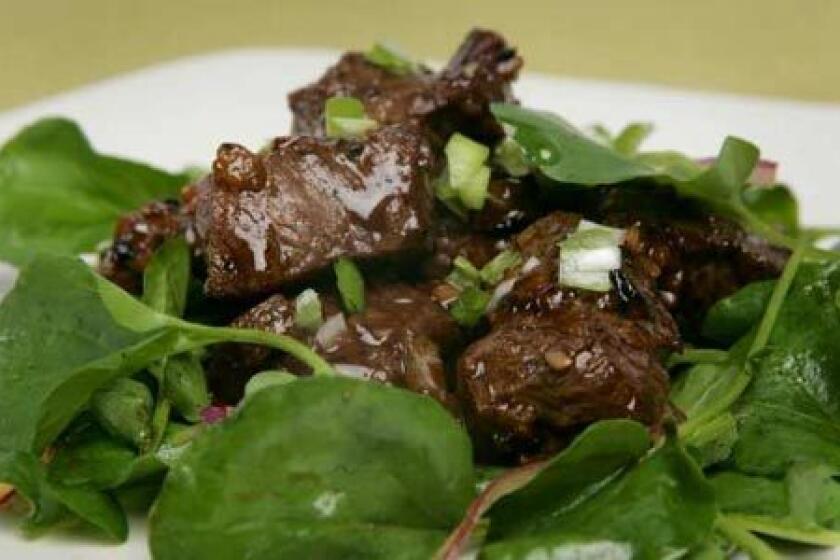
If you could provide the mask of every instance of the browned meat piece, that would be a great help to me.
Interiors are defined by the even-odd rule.
[[[102,253],[99,268],[100,273],[129,292],[138,293],[142,287],[142,274],[152,255],[164,241],[184,231],[184,218],[180,212],[180,204],[176,201],[152,202],[120,218],[116,226],[112,245]]]
[[[615,191],[607,199],[602,217],[605,223],[629,229],[626,247],[633,257],[637,274],[648,278],[663,294],[671,309],[691,327],[701,321],[707,311],[716,301],[733,293],[748,283],[779,276],[789,254],[787,250],[772,246],[762,239],[747,233],[740,226],[728,219],[708,213],[670,195],[645,191],[646,206],[639,206],[638,193],[622,193]]]
[[[538,187],[531,178],[497,178],[491,180],[488,187],[488,196],[484,206],[481,210],[471,215],[471,226],[479,231],[497,234],[503,234],[515,231],[527,225],[539,216],[538,197]]]
[[[655,428],[660,424],[667,408],[668,379],[655,351],[657,343],[644,328],[639,328],[635,321],[584,303],[580,302],[543,314],[521,314],[508,319],[486,337],[471,345],[461,357],[458,368],[458,393],[480,455],[517,461],[538,454],[549,453],[563,447],[579,428],[598,420],[609,418],[632,418]]]
[[[440,280],[444,278],[451,272],[454,259],[460,256],[466,258],[477,267],[481,267],[491,260],[501,249],[505,242],[485,233],[477,232],[471,229],[465,224],[457,219],[447,210],[439,207],[433,228],[431,255],[423,263],[423,276],[429,280]]]
[[[434,200],[429,180],[431,163],[429,147],[411,127],[393,126],[378,129],[362,140],[340,140],[306,137],[277,138],[268,154],[256,155],[239,146],[227,144],[220,148],[213,168],[212,181],[206,195],[199,197],[196,222],[198,235],[203,240],[208,272],[206,288],[209,295],[217,297],[245,297],[275,291],[280,287],[309,277],[342,256],[364,259],[401,254],[425,248]]]
[[[366,310],[362,313],[341,318],[340,311],[333,297],[322,297],[326,326],[314,334],[304,332],[294,326],[294,303],[279,295],[272,296],[236,320],[232,325],[241,328],[254,328],[293,336],[309,344],[336,367],[340,373],[388,383],[431,396],[453,409],[453,400],[448,390],[442,355],[454,349],[460,342],[460,331],[448,313],[431,300],[426,290],[403,284],[373,286],[368,290]],[[224,401],[234,403],[241,397],[242,389],[249,376],[263,369],[278,367],[302,374],[306,373],[304,368],[292,359],[261,347],[229,344],[215,350],[209,369],[214,393]]]
[[[584,425],[604,418],[623,417],[637,419],[658,430],[666,409],[668,388],[666,372],[659,359],[664,350],[679,347],[679,333],[675,322],[656,293],[634,273],[632,258],[626,258],[622,270],[613,272],[613,291],[602,293],[559,286],[557,282],[558,244],[577,228],[581,216],[556,211],[537,221],[513,238],[513,247],[523,255],[522,269],[509,272],[510,290],[490,316],[491,334],[472,344],[460,358],[457,375],[459,396],[480,453],[485,456],[512,460],[554,451]]]
[[[334,96],[353,96],[362,101],[368,114],[381,124],[392,124],[417,119],[429,125],[436,132],[438,140],[445,140],[455,129],[481,139],[496,138],[502,133],[489,111],[489,103],[495,101],[513,101],[509,86],[518,74],[522,61],[498,34],[484,30],[473,30],[467,37],[446,68],[436,75],[425,69],[414,74],[398,76],[367,61],[363,54],[354,52],[345,54],[336,65],[330,68],[318,82],[294,92],[289,97],[289,104],[294,115],[293,132],[300,134],[324,135],[323,109],[327,99]]]

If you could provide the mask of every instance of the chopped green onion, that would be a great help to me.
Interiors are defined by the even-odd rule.
[[[458,187],[459,195],[461,201],[465,207],[471,210],[480,210],[484,205],[487,195],[491,172],[489,166],[483,165],[478,170],[470,179],[462,184]]]
[[[494,286],[500,282],[503,278],[505,273],[510,269],[521,263],[523,257],[517,252],[509,249],[503,251],[497,255],[481,269],[480,273],[482,281],[487,285]]]
[[[294,321],[296,326],[305,330],[312,332],[316,332],[323,322],[323,314],[321,302],[318,293],[312,289],[306,289],[298,295],[295,301],[295,316]]]
[[[450,309],[450,313],[455,320],[461,325],[467,327],[473,327],[481,320],[490,301],[491,297],[490,293],[473,286],[464,289],[459,296]]]
[[[581,221],[575,232],[559,244],[560,252],[558,263],[558,281],[561,285],[603,292],[609,291],[612,287],[609,272],[621,267],[621,245],[624,241],[625,231],[600,225],[591,222]]]
[[[337,286],[345,308],[348,313],[359,313],[365,310],[365,288],[363,276],[352,260],[342,257],[335,262],[334,267],[337,282]]]
[[[277,385],[284,385],[294,381],[298,378],[286,370],[266,370],[258,373],[251,377],[245,386],[244,391],[245,400],[257,392],[266,388]]]
[[[446,180],[446,173],[443,177],[437,181],[435,188],[436,194],[438,198],[446,207],[460,218],[466,221],[467,215],[467,210],[461,201],[458,193]]]
[[[404,54],[400,49],[391,45],[377,41],[364,55],[367,61],[392,73],[398,75],[403,75],[415,73],[418,69],[418,65]]]
[[[498,144],[494,152],[494,162],[505,170],[510,175],[514,177],[521,177],[527,175],[530,171],[530,165],[521,146],[512,138],[508,137]]]
[[[326,132],[329,137],[349,138],[358,137],[377,127],[377,122],[366,116],[362,102],[354,97],[337,96],[328,99],[325,104],[325,111],[324,115]]]
[[[470,287],[478,287],[481,280],[481,273],[469,260],[462,256],[457,256],[453,262],[453,269],[447,277],[446,281],[456,287],[463,289]]]
[[[455,205],[456,200],[463,208],[471,210],[481,210],[486,200],[490,177],[490,170],[486,163],[490,153],[489,148],[468,138],[460,133],[454,133],[450,138],[444,150],[446,155],[447,165],[444,177],[439,183],[437,189],[438,195],[444,203],[451,207]]]
[[[449,167],[449,173],[450,183],[456,187],[466,183],[482,168],[489,155],[489,148],[468,138],[460,133],[455,133],[449,139],[444,149]]]

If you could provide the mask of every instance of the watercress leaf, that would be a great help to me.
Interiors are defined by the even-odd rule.
[[[797,462],[822,463],[840,469],[840,386],[840,309],[834,303],[840,284],[840,263],[806,263],[801,266],[779,311],[764,351],[750,362],[753,380],[737,404],[735,413],[739,420],[739,438],[733,450],[733,460],[738,469],[744,473],[783,476],[790,465]]]
[[[798,202],[789,188],[784,185],[775,185],[771,186],[752,186],[746,189],[742,193],[743,204],[755,215],[767,224],[789,234],[796,234],[799,230],[799,213]]]
[[[0,148],[0,259],[21,265],[38,252],[72,255],[94,251],[100,242],[110,237],[115,222],[120,215],[152,200],[177,197],[180,189],[188,180],[185,175],[167,173],[145,165],[96,153],[76,124],[64,119],[51,118],[39,121],[24,129]]]
[[[292,338],[261,331],[192,324],[154,311],[95,273],[77,258],[40,255],[22,270],[15,287],[0,305],[0,411],[0,449],[41,452],[68,424],[85,405],[95,391],[115,379],[134,373],[167,356],[222,342],[237,342],[266,345],[289,353],[321,374],[332,373],[332,367],[307,346]]]
[[[633,156],[637,154],[641,145],[650,135],[653,131],[653,125],[650,123],[638,122],[629,124],[622,129],[615,138],[612,143],[615,150],[625,156]]]
[[[733,472],[724,472],[715,476],[711,480],[716,492],[721,510],[750,530],[778,538],[811,544],[826,545],[840,545],[840,484],[834,478],[835,471],[822,465],[798,464],[791,468],[784,479],[779,479],[751,476]]]
[[[210,396],[207,384],[205,373],[200,360],[195,353],[187,353],[168,357],[165,362],[163,389],[163,395],[171,402],[173,407],[188,422],[195,423],[199,421],[201,410],[210,405]]]
[[[257,392],[269,387],[289,383],[298,379],[298,377],[284,370],[266,370],[258,373],[251,377],[244,388],[245,398],[248,398]]]
[[[339,377],[314,377],[264,389],[252,395],[236,415],[205,432],[172,468],[151,516],[151,551],[157,560],[199,555],[208,560],[234,558],[429,558],[464,512],[475,492],[469,440],[464,430],[432,399],[391,387]]]
[[[775,280],[768,280],[751,283],[742,288],[738,292],[720,300],[708,311],[702,326],[702,336],[723,344],[732,344],[743,336],[761,320],[775,286]]]
[[[90,408],[93,415],[104,429],[112,435],[130,443],[139,449],[143,449],[151,436],[151,418],[153,410],[154,402],[151,392],[147,386],[141,382],[131,378],[118,378],[96,391],[91,397]]]
[[[45,467],[32,453],[0,450],[0,481],[12,484],[20,494],[24,496],[30,505],[31,512],[24,523],[24,530],[31,534],[37,534],[70,517],[75,517],[94,527],[113,540],[124,541],[127,535],[127,522],[124,514],[119,505],[106,494],[84,487],[70,487],[48,479]]]
[[[1,449],[39,452],[56,437],[96,390],[109,381],[145,365],[149,356],[163,354],[168,343],[161,323],[156,327],[149,317],[138,317],[139,327],[134,329],[115,319],[104,300],[102,286],[106,281],[98,277],[83,263],[75,258],[39,256],[21,271],[16,286],[0,305],[0,407],[4,412],[0,420],[0,445]],[[129,305],[114,304],[131,317]],[[123,297],[134,302],[130,295],[122,293]]]
[[[179,236],[166,241],[155,253],[144,271],[142,301],[153,310],[181,318],[184,312],[189,285],[191,260],[190,250],[185,240]]]
[[[613,184],[637,178],[655,176],[655,170],[647,164],[625,156],[614,149],[595,141],[558,116],[551,113],[529,109],[516,105],[495,102],[490,108],[497,120],[513,128],[512,138],[525,150],[526,157],[545,175],[558,182],[593,186],[603,184]]]
[[[436,554],[437,560],[455,560],[463,556],[476,539],[476,534],[487,520],[487,511],[491,512],[491,536],[514,532],[531,523],[536,522],[554,514],[558,504],[569,502],[604,483],[626,466],[641,458],[649,448],[649,437],[645,429],[638,423],[626,420],[605,420],[589,426],[564,450],[550,460],[532,462],[523,466],[491,474],[481,473],[486,480],[481,493],[471,505],[461,523]]]
[[[72,426],[56,445],[56,451],[48,466],[49,478],[67,486],[87,486],[98,489],[109,489],[118,487],[130,480],[143,478],[162,470],[164,466],[152,457],[141,456],[129,445],[107,433],[95,423],[87,422],[77,428],[75,422]]]
[[[542,486],[543,493],[512,494],[490,510],[491,528],[483,558],[525,558],[532,554],[563,552],[582,554],[596,550],[622,553],[618,557],[658,559],[676,551],[687,551],[706,542],[711,533],[717,511],[713,490],[696,464],[673,437],[669,437],[665,444],[637,462],[631,456],[623,455],[624,463],[607,464],[615,470],[599,469],[601,463],[594,460],[579,470],[577,463],[559,464],[548,482],[539,476],[523,490]],[[603,478],[588,479],[581,471],[598,468]],[[526,495],[542,504],[531,511]],[[569,478],[580,480],[577,486],[569,482]],[[515,509],[509,509],[514,500],[518,502]],[[612,439],[614,447],[619,440]]]

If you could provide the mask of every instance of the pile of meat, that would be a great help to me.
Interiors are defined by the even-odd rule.
[[[473,30],[443,70],[396,74],[371,63],[360,53],[347,53],[319,81],[288,96],[294,119],[293,134],[275,139],[269,148],[257,154],[235,143],[220,146],[209,176],[185,189],[181,203],[155,202],[123,218],[101,264],[103,274],[133,292],[152,253],[166,238],[183,234],[193,245],[206,296],[238,311],[232,325],[289,334],[309,343],[343,374],[391,384],[436,398],[468,426],[481,459],[514,462],[562,448],[581,428],[598,419],[624,417],[644,422],[655,433],[673,411],[668,404],[668,375],[662,360],[679,347],[712,303],[750,281],[778,275],[787,255],[724,219],[708,213],[662,190],[604,187],[571,202],[546,195],[531,176],[515,178],[494,167],[486,206],[461,220],[436,201],[433,184],[443,167],[442,147],[455,130],[490,146],[504,136],[488,108],[493,101],[515,102],[509,89],[523,63],[515,51],[494,31]],[[558,243],[567,238],[583,219],[626,229],[622,268],[612,271],[610,292],[593,292],[557,285]],[[470,328],[459,327],[447,309],[455,294],[445,279],[458,255],[480,268],[503,250],[519,251],[522,264],[508,271],[480,325]],[[217,400],[235,403],[249,377],[260,370],[280,367],[306,376],[306,369],[289,357],[260,347],[229,345],[217,347],[207,361],[208,374]],[[325,137],[324,105],[335,94],[357,97],[379,127],[358,140]],[[366,281],[366,307],[362,313],[345,314],[336,295],[332,266],[339,257],[349,257],[362,267]],[[305,332],[295,326],[294,296],[309,286],[319,290],[330,334]]]

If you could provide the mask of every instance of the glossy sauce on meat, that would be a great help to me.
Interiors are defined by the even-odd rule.
[[[240,146],[226,145],[220,148],[213,170],[212,183],[207,194],[199,203],[199,234],[204,240],[208,272],[207,292],[214,297],[237,297],[258,295],[304,279],[321,270],[342,256],[366,259],[424,248],[434,199],[430,184],[431,153],[422,137],[409,127],[391,126],[376,130],[363,140],[339,140],[305,137],[278,138],[266,155],[252,154]]]

